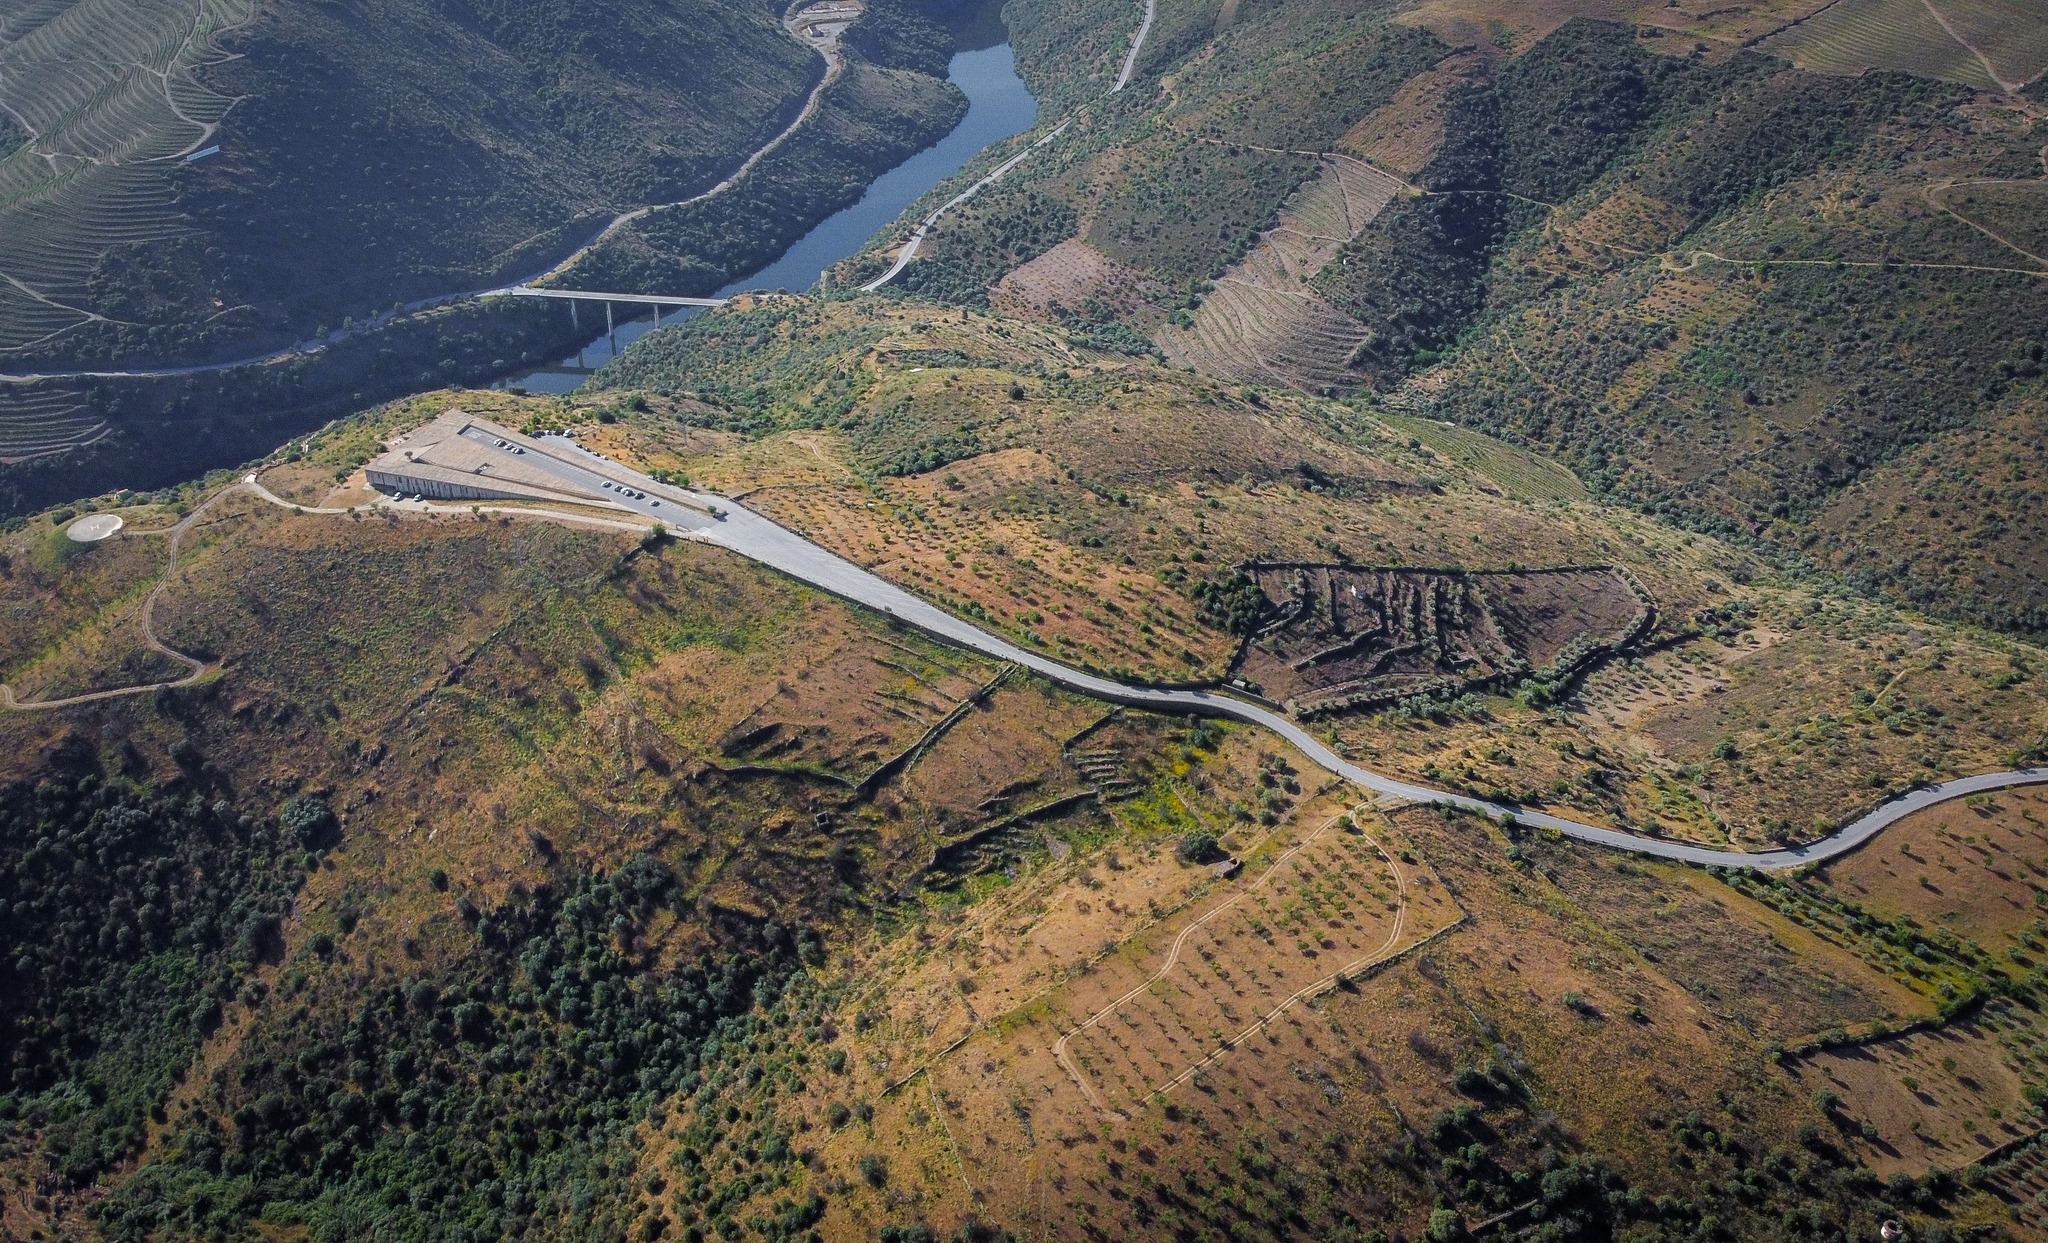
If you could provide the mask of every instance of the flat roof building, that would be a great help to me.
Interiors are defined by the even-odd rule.
[[[390,450],[367,465],[366,476],[370,486],[385,491],[443,500],[519,499],[606,504],[601,489],[586,486],[575,476],[555,469],[555,456],[544,443],[462,411],[450,410],[426,425],[393,439]]]

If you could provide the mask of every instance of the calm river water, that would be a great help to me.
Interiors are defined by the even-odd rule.
[[[962,122],[942,140],[877,178],[857,203],[825,219],[768,266],[718,291],[720,296],[752,290],[808,290],[830,265],[859,251],[866,241],[929,189],[954,174],[987,145],[1028,129],[1035,121],[1037,104],[1017,74],[1010,45],[1006,44],[957,53],[951,60],[948,77],[970,100]],[[615,356],[611,340],[601,334],[577,354],[554,366],[502,381],[498,387],[518,388],[537,393],[564,393],[579,387],[594,370]],[[617,324],[616,341],[620,349],[652,329],[651,317]],[[584,316],[602,315],[601,307],[585,305]]]

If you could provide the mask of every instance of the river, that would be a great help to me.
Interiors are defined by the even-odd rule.
[[[876,178],[858,202],[823,220],[769,265],[717,291],[719,297],[752,290],[805,290],[814,285],[827,267],[858,252],[871,236],[900,215],[914,200],[956,173],[988,145],[1029,129],[1036,121],[1037,104],[1016,71],[1012,49],[1007,42],[954,54],[947,78],[967,96],[969,107],[959,124],[940,141]],[[612,337],[599,334],[579,352],[551,366],[501,381],[496,387],[539,393],[566,393],[576,388],[627,344],[653,329],[652,316],[619,323]],[[672,311],[663,315],[664,324],[690,311]],[[589,305],[586,315],[599,310]]]

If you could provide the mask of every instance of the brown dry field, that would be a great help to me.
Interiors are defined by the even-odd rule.
[[[1154,676],[1187,677],[1200,668],[1220,669],[1234,646],[1227,637],[1195,627],[1187,601],[1152,575],[1139,575],[1098,556],[1046,539],[1032,522],[1008,520],[983,508],[996,495],[1051,480],[1058,473],[1040,454],[1018,448],[949,469],[959,488],[931,479],[868,490],[791,488],[759,492],[749,499],[767,514],[882,576],[956,608],[970,603],[985,610],[1014,636],[1035,636],[1053,650],[1101,667],[1127,666]],[[1200,665],[1180,656],[1193,651]]]
[[[1833,1092],[1842,1102],[1834,1113],[1851,1125],[1841,1126],[1840,1135],[1880,1178],[1901,1172],[1917,1176],[1930,1168],[1957,1171],[1995,1147],[2036,1130],[2012,1053],[1996,1033],[2004,1018],[1996,1008],[1983,1020],[1963,1020],[1936,1031],[1920,1032],[1841,1050],[1818,1053],[1787,1062],[1789,1077],[1803,1092]],[[1875,1139],[1850,1127],[1866,1123],[1876,1126]]]
[[[1907,915],[1926,925],[1950,929],[1997,953],[2012,947],[2048,917],[2039,895],[2048,892],[2048,789],[2023,787],[1940,804],[1900,821],[1856,853],[1828,865],[1818,875],[1842,895],[1884,919]]]
[[[1663,38],[1644,40],[1647,47],[1675,55],[1690,53],[1698,42],[1713,52],[1729,54],[1826,6],[1827,0],[1764,0],[1760,3],[1731,6],[1712,0],[1681,0],[1675,3],[1650,4],[1640,0],[1553,0],[1507,5],[1495,0],[1426,0],[1401,14],[1399,20],[1431,30],[1453,46],[1475,43],[1485,50],[1519,54],[1575,16],[1632,22],[1666,32]]]
[[[1158,1198],[1200,1229],[1209,1199],[1234,1177],[1222,1155],[1233,1148],[1328,1170],[1331,1187],[1367,1219],[1418,1231],[1434,1192],[1373,1158],[1464,1098],[1447,1084],[1453,1070],[1512,1049],[1510,1068],[1534,1103],[1481,1107],[1498,1156],[1535,1142],[1542,1110],[1656,1192],[1683,1190],[1671,1164],[1681,1117],[1738,1107],[1747,1126],[1782,1143],[1811,1114],[1802,1089],[1769,1068],[1747,1022],[1722,1018],[1608,929],[1605,899],[1504,862],[1494,830],[1420,809],[1360,820],[1398,862],[1412,903],[1430,914],[1401,932],[1395,947],[1442,928],[1443,934],[1381,973],[1292,1006],[1159,1097],[1133,1097],[1212,1052],[1233,1023],[1198,981],[1269,982],[1279,998],[1323,969],[1283,936],[1259,938],[1247,914],[1268,875],[1276,921],[1282,892],[1306,896],[1296,867],[1313,856],[1326,867],[1310,870],[1324,894],[1342,857],[1359,883],[1374,875],[1360,836],[1316,828],[1343,804],[1308,796],[1265,842],[1243,844],[1247,872],[1226,883],[1128,840],[1052,860],[974,904],[865,946],[838,965],[858,985],[832,1026],[849,1054],[844,1075],[822,1074],[774,1108],[813,1151],[805,1178],[834,1193],[821,1229],[830,1236],[864,1233],[909,1214],[942,1226],[972,1214],[1033,1222],[1039,1238],[1074,1238],[1147,1228],[1146,1188],[1188,1192]],[[1812,970],[1782,977],[1778,997],[1788,1012],[1845,991],[1829,973],[1842,968],[1882,993],[1858,964],[1822,955]],[[1680,898],[1754,939],[1779,934],[1780,922],[1738,894]],[[1237,730],[1198,770],[1218,779],[1253,759]],[[1073,1071],[1056,1056],[1061,1036],[1136,988],[1135,996],[1067,1046]],[[873,1111],[834,1128],[826,1107],[864,1101]],[[1386,930],[1387,914],[1359,907],[1358,932]],[[880,1159],[885,1186],[862,1186],[861,1159]],[[1598,870],[1609,858],[1590,851],[1557,866]],[[1142,988],[1179,945],[1183,956],[1159,983]],[[667,1147],[653,1144],[645,1164],[659,1169]]]
[[[1774,910],[1733,891],[1693,868],[1583,849],[1540,847],[1536,853],[1543,876],[1718,1017],[1735,1023],[1756,1039],[1793,1046],[1832,1030],[1863,1029],[1880,1022],[1893,1026],[1934,1016],[1933,1001]]]

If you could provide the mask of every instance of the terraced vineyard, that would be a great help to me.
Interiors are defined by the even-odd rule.
[[[202,87],[193,71],[218,57],[215,39],[250,16],[248,0],[32,0],[0,18],[0,107],[27,139],[0,166],[0,359],[102,317],[89,308],[88,278],[99,255],[109,247],[157,239],[181,228],[171,173],[211,142],[233,101]]]
[[[1369,709],[1418,693],[1461,692],[1478,683],[1536,672],[1547,679],[1567,676],[1642,633],[1651,620],[1651,608],[1618,573],[1603,568],[1569,568],[1521,573],[1479,574],[1271,562],[1254,567],[1254,578],[1266,603],[1237,671],[1300,715]]]
[[[1855,75],[1870,69],[1893,69],[1982,89],[2015,92],[2048,70],[2048,21],[2036,0],[1843,0],[1765,40],[1760,46],[1813,72]]]
[[[107,423],[89,410],[82,394],[67,390],[39,390],[16,393],[0,386],[0,466],[87,445],[106,433]]]
[[[1189,323],[1163,325],[1156,339],[1170,360],[1220,378],[1281,383],[1311,391],[1348,390],[1358,382],[1346,364],[1369,330],[1306,287],[1307,280],[1326,265],[1404,189],[1400,181],[1359,160],[1332,155],[1283,207],[1277,223],[1241,262],[1224,273]]]

